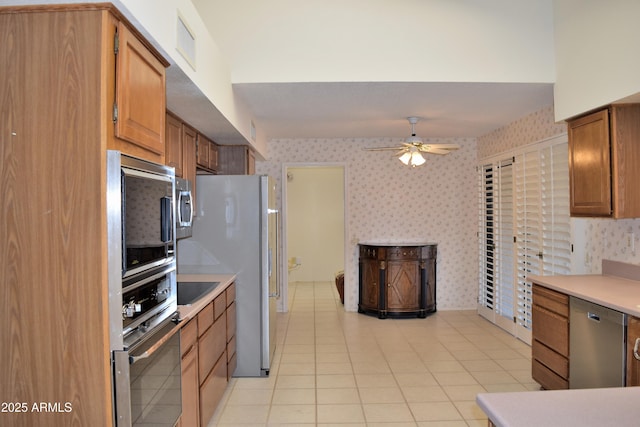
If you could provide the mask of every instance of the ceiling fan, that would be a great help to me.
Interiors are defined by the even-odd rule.
[[[398,151],[394,154],[398,156],[400,161],[406,165],[414,167],[424,164],[426,161],[421,153],[445,155],[460,148],[458,144],[432,144],[424,143],[420,137],[416,136],[415,129],[415,125],[420,119],[416,117],[408,117],[407,119],[411,125],[411,136],[406,138],[402,145],[394,147],[385,147],[365,148],[365,150],[372,151],[382,151],[393,150]]]

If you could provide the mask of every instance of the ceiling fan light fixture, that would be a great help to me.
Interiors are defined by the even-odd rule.
[[[408,151],[398,158],[402,163],[408,166],[414,167],[419,166],[427,162],[420,152],[416,151]]]

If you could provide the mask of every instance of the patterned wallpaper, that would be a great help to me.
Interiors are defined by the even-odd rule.
[[[546,139],[566,132],[566,124],[562,123],[555,123],[553,106],[550,106],[517,120],[506,126],[495,130],[488,134],[478,138],[478,159],[484,159],[516,148],[525,145]]]
[[[268,146],[268,161],[256,163],[256,173],[272,175],[278,182],[278,195],[281,191],[281,177],[283,164],[320,163],[344,164],[347,182],[345,191],[347,219],[345,224],[348,235],[345,271],[345,308],[351,311],[357,310],[358,292],[358,268],[357,243],[362,241],[405,242],[428,241],[438,243],[437,280],[437,309],[475,308],[477,299],[476,188],[476,140],[472,138],[428,139],[434,143],[458,143],[461,149],[446,156],[427,156],[427,162],[421,167],[411,168],[404,165],[389,152],[367,152],[362,148],[397,145],[403,141],[398,138],[369,138],[365,139],[270,139]]]
[[[357,310],[358,292],[358,274],[357,241],[432,241],[438,243],[437,282],[437,309],[475,309],[477,302],[477,188],[475,166],[483,159],[567,132],[566,124],[554,122],[553,106],[549,106],[479,138],[429,139],[430,142],[458,143],[462,149],[443,157],[428,155],[426,164],[421,167],[410,168],[403,165],[388,152],[363,152],[364,147],[388,146],[400,143],[402,139],[382,138],[354,139],[277,139],[268,141],[268,160],[256,164],[256,173],[272,175],[276,180],[280,199],[282,169],[284,164],[344,164],[347,178],[346,201],[348,238],[345,271],[345,308],[351,311]],[[600,274],[602,258],[640,264],[640,247],[633,251],[627,245],[629,233],[633,233],[635,247],[640,244],[640,220],[572,219],[574,247],[578,248],[574,254],[572,269],[573,274]]]

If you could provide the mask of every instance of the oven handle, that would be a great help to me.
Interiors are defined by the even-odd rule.
[[[139,361],[150,357],[177,332],[180,330],[180,324],[170,318],[165,325],[158,327],[158,331],[146,341],[144,346],[145,350],[140,354],[136,355],[132,355],[133,351],[129,356],[129,363],[133,364]],[[161,336],[157,339],[154,339],[156,335]]]

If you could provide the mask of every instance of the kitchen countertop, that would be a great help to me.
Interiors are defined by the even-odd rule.
[[[609,308],[638,317],[640,317],[640,281],[609,275],[569,275],[565,276],[529,276],[528,280],[568,295],[578,297]]]
[[[220,282],[219,285],[192,304],[188,305],[179,305],[178,309],[180,320],[187,321],[192,318],[208,304],[229,287],[229,285],[235,281],[237,275],[229,274],[178,274],[176,281],[182,283]]]
[[[615,387],[609,388],[497,393],[482,393],[477,395],[476,402],[494,424],[499,427],[576,426],[586,427],[611,425],[620,426],[633,426],[640,425],[640,387]],[[603,274],[595,275],[535,276],[529,276],[528,280],[548,288],[635,316],[640,317],[640,266],[613,261],[603,260],[602,268]]]
[[[582,427],[623,426],[638,426],[640,422],[640,387],[628,387],[626,388],[610,388],[498,393],[482,393],[477,395],[476,402],[494,424],[498,427],[550,427],[555,426],[559,427],[578,426]]]

